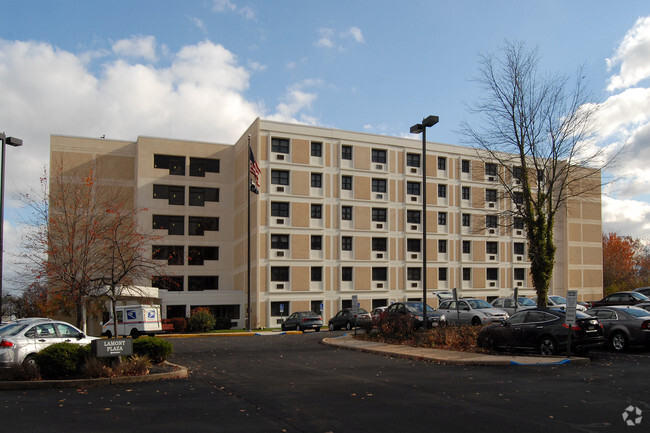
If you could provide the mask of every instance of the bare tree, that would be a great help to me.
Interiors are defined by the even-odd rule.
[[[579,69],[576,81],[572,85],[567,77],[558,75],[544,75],[539,72],[539,55],[537,49],[530,49],[523,43],[506,42],[500,51],[500,56],[481,55],[478,82],[484,90],[484,96],[469,108],[478,120],[474,126],[464,121],[462,130],[466,143],[475,147],[483,161],[498,166],[495,174],[504,197],[511,206],[499,216],[505,224],[511,224],[519,217],[526,229],[532,281],[540,306],[545,306],[555,261],[556,248],[552,237],[557,212],[565,208],[569,201],[578,197],[599,197],[601,184],[600,170],[606,164],[604,152],[594,144],[594,116],[599,106],[590,102],[585,87],[585,78]]]

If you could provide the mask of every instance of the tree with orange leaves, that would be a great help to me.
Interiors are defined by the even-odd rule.
[[[619,291],[635,289],[638,285],[643,285],[641,265],[648,263],[648,257],[640,240],[629,236],[621,236],[616,233],[603,234],[603,286],[605,295]],[[647,274],[648,268],[643,273]]]

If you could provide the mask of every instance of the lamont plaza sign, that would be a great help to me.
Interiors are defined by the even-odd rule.
[[[92,345],[93,353],[98,357],[112,357],[132,355],[133,353],[133,340],[130,338],[116,339],[100,339],[92,341]]]

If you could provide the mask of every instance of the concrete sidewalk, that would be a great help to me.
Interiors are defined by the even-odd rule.
[[[585,365],[590,363],[589,358],[580,357],[540,356],[534,356],[503,354],[494,355],[469,352],[461,352],[438,349],[421,348],[404,345],[397,345],[361,340],[349,334],[343,336],[323,339],[322,343],[332,346],[377,354],[449,364],[470,365],[515,365],[530,366],[573,364]]]

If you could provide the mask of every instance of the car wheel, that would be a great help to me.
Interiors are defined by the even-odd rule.
[[[550,336],[543,336],[540,340],[539,347],[539,351],[541,355],[546,356],[550,356],[555,354],[557,350],[557,346],[555,340]]]
[[[346,330],[350,330],[352,329],[352,325],[350,321],[347,321],[345,326]]]
[[[320,327],[316,327],[315,330],[315,332],[320,332],[321,328]]]
[[[481,319],[478,317],[476,316],[472,318],[471,324],[475,326],[480,326],[481,324]]]
[[[616,332],[612,337],[611,342],[612,346],[615,351],[621,351],[625,349],[627,345],[627,339],[625,335],[621,332]]]
[[[329,322],[328,327],[329,331],[335,331],[336,329],[336,328],[332,322]]]
[[[106,331],[106,333],[105,334],[108,339],[112,338],[112,332],[110,331]]]
[[[488,335],[483,335],[478,338],[477,345],[480,348],[489,349],[487,350],[492,350],[493,348],[492,338]]]
[[[130,336],[133,338],[131,339],[136,339],[140,336],[140,332],[135,328],[133,328],[130,333]]]
[[[37,368],[36,360],[34,355],[29,355],[25,357],[22,364],[24,367],[31,368]]]
[[[284,324],[282,324],[281,327],[281,329],[283,332],[286,331],[286,328]]]
[[[305,332],[301,329],[300,325],[297,325],[296,327],[296,331],[301,332]]]

